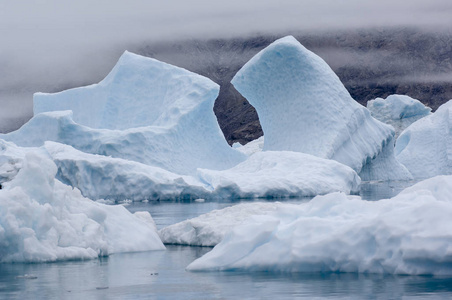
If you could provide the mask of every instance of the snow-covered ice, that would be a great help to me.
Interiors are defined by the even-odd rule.
[[[415,178],[425,178],[432,177],[436,175],[452,175],[452,101],[450,100],[438,108],[436,112],[415,122],[403,131],[397,140],[395,149],[396,159],[405,165]]]
[[[5,183],[0,191],[0,262],[43,262],[72,259],[87,259],[119,252],[126,252],[152,250],[163,250],[164,247],[159,237],[154,223],[149,213],[141,212],[134,215],[121,206],[109,206],[95,202],[82,196],[78,190],[63,184],[54,178],[57,171],[57,167],[48,156],[44,149],[29,149],[20,160],[22,166],[12,180]]]
[[[191,271],[235,270],[285,272],[358,272],[371,273],[452,275],[452,176],[438,176],[419,183],[406,189],[393,198],[379,201],[363,201],[357,196],[347,196],[342,193],[334,193],[323,196],[318,196],[309,202],[298,205],[279,205],[275,211],[251,217],[240,225],[233,227],[213,250],[189,265],[187,269]]]
[[[159,230],[159,234],[162,240],[166,244],[175,244],[201,246],[215,246],[223,239],[225,235],[231,228],[240,224],[252,216],[257,215],[264,215],[274,211],[283,204],[279,202],[254,202],[252,203],[243,203],[219,210],[215,210],[197,217],[168,226]]]
[[[351,168],[332,160],[323,159],[309,154],[287,151],[264,151],[253,154],[245,161],[230,169],[221,171],[202,169],[198,169],[198,176],[202,182],[206,183],[216,198],[232,197],[244,198],[267,197],[281,197],[312,196],[337,191],[348,193],[359,191],[360,179],[356,172]]]
[[[349,166],[359,173],[366,164],[383,152],[385,147],[393,147],[394,132],[391,127],[371,117],[370,112],[364,107],[353,100],[337,76],[321,58],[308,50],[293,37],[289,36],[276,41],[260,52],[244,65],[232,80],[234,86],[256,109],[265,135],[264,150],[284,150],[301,152],[329,159],[333,159]],[[400,177],[391,179],[411,179],[410,173],[394,160],[391,169],[398,169],[390,172]],[[369,179],[377,180],[381,177],[393,177],[386,174],[379,174],[375,171],[367,173],[377,177]]]
[[[395,94],[389,96],[385,99],[379,98],[367,102],[367,107],[370,111],[372,116],[380,121],[393,126],[395,130],[395,139],[399,136],[402,131],[414,122],[421,118],[425,117],[431,113],[431,109],[423,104],[418,100],[412,98],[406,95],[399,95]]]

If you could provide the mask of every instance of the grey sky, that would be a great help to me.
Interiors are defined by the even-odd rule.
[[[31,115],[32,92],[43,91],[53,91],[54,87],[70,87],[74,82],[88,84],[113,67],[112,63],[129,45],[143,42],[201,38],[246,36],[257,33],[275,33],[293,30],[309,32],[372,27],[417,26],[427,30],[451,30],[452,0],[384,0],[374,1],[352,0],[312,0],[262,1],[230,0],[216,1],[198,0],[192,1],[172,0],[160,1],[130,0],[126,1],[108,0],[85,0],[73,1],[51,0],[0,0],[0,130],[13,119]]]

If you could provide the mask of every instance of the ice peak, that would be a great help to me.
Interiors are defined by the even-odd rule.
[[[231,82],[239,92],[255,107],[259,117],[265,137],[264,150],[278,151],[283,150],[301,152],[324,158],[333,159],[352,167],[357,173],[370,161],[383,151],[387,141],[391,140],[394,133],[392,128],[372,118],[369,111],[352,98],[338,77],[324,60],[307,49],[291,36],[287,36],[274,42],[256,55],[242,67]]]

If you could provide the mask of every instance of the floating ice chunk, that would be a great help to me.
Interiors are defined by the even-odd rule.
[[[367,107],[370,111],[373,117],[385,123],[393,126],[395,130],[395,139],[399,136],[402,131],[414,122],[421,118],[425,117],[431,113],[431,109],[420,102],[420,101],[405,95],[389,95],[386,99],[378,98],[367,102]]]
[[[346,193],[356,192],[360,183],[360,178],[352,169],[335,161],[320,158],[307,154],[288,151],[265,151],[256,153],[243,162],[230,169],[222,171],[199,169],[198,174],[200,180],[210,186],[213,194],[217,197],[232,196],[242,198],[269,197],[314,196],[340,190]]]
[[[279,202],[259,202],[257,203],[243,203],[230,207],[219,210],[215,210],[195,218],[171,225],[159,230],[159,234],[162,240],[166,244],[175,244],[201,246],[215,246],[222,240],[227,232],[233,227],[241,224],[252,216],[259,215],[264,215],[275,211],[283,204]]]
[[[133,215],[121,206],[109,206],[94,202],[81,196],[79,191],[63,184],[54,178],[58,168],[48,157],[43,149],[37,150],[28,150],[22,161],[23,166],[17,174],[11,181],[6,183],[0,193],[0,262],[40,262],[73,259],[87,259],[118,252],[142,251],[147,250],[160,250],[165,249],[149,216]]]
[[[391,127],[372,118],[369,111],[352,99],[350,95],[331,68],[319,57],[305,48],[293,37],[289,36],[276,41],[253,57],[235,76],[232,81],[236,89],[256,108],[265,136],[264,150],[285,150],[301,152],[329,159],[333,159],[349,166],[358,172],[387,147],[393,147],[392,139],[395,133]],[[401,174],[410,175],[404,172],[393,172],[393,174]],[[399,168],[402,166],[396,163],[392,168]],[[372,172],[376,175],[385,175]]]
[[[450,99],[448,102],[439,107],[436,112],[415,122],[403,131],[397,140],[395,150],[396,157],[398,161],[405,165],[415,178],[425,178],[432,177],[436,175],[447,175],[452,174],[452,102]]]
[[[285,207],[281,205],[275,212],[254,217],[233,228],[213,250],[189,265],[187,269],[192,271],[225,270],[265,271],[278,272],[352,272],[406,274],[417,275],[421,274],[452,275],[452,250],[450,246],[452,241],[452,176],[439,176],[414,185],[393,198],[374,202],[364,201],[356,196],[347,196],[341,193],[335,193],[317,197],[307,203]]]
[[[194,174],[197,168],[203,168],[219,170],[229,168],[244,160],[246,156],[236,150],[229,147],[220,129],[213,111],[213,105],[219,90],[218,85],[206,78],[183,69],[148,58],[125,52],[108,76],[98,84],[69,90],[54,94],[35,94],[34,107],[35,116],[19,130],[0,137],[21,146],[41,146],[46,141],[54,141],[70,145],[84,152],[109,156],[131,160],[162,168],[178,174]],[[54,110],[73,110],[59,112]]]
[[[44,147],[49,153],[58,167],[57,179],[79,189],[85,197],[96,199],[131,200],[135,201],[147,199],[151,200],[206,197],[209,193],[204,185],[193,177],[175,174],[160,168],[122,159],[84,153],[66,145],[52,142],[46,142]]]

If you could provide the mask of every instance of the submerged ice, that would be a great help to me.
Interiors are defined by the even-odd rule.
[[[452,241],[452,217],[452,176],[440,176],[426,180],[406,189],[394,198],[378,201],[364,201],[357,196],[347,196],[342,193],[334,193],[323,196],[318,196],[309,202],[298,205],[279,205],[275,211],[264,214],[257,214],[243,222],[237,222],[214,249],[189,265],[187,269],[191,271],[233,270],[287,272],[358,272],[421,275],[419,274],[452,275],[452,251],[450,246]],[[216,225],[211,224],[211,229],[217,229]],[[200,218],[198,223],[209,218]],[[183,235],[184,228],[178,228]],[[226,215],[218,211],[217,215]],[[203,232],[210,231],[204,227]]]

